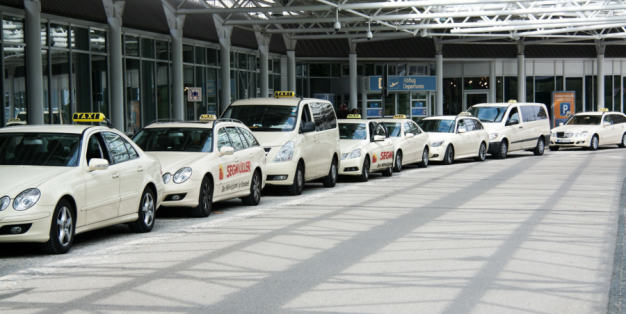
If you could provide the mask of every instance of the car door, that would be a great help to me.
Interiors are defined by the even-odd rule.
[[[305,164],[305,180],[309,180],[315,178],[317,174],[318,163],[316,150],[318,142],[318,134],[316,130],[312,132],[302,133],[302,147],[304,151],[303,157]],[[306,122],[314,122],[312,114],[309,107],[309,104],[302,105],[300,127],[302,128]]]
[[[116,168],[119,174],[120,186],[120,199],[119,216],[137,213],[141,195],[143,191],[143,181],[145,173],[144,162],[129,142],[124,139],[121,135],[113,132],[102,132],[103,137],[111,154],[114,163],[113,167]]]
[[[324,103],[310,103],[310,107],[316,126],[317,141],[315,150],[316,152],[316,177],[324,176],[328,174],[330,168],[331,160],[330,154],[331,150],[327,128],[327,120],[325,116]]]
[[[85,208],[81,209],[86,211],[86,225],[92,224],[112,219],[118,216],[120,200],[120,185],[119,170],[114,166],[107,147],[100,133],[97,132],[90,135],[86,143],[85,164],[85,169],[87,170],[84,174],[86,191]],[[105,170],[100,170],[88,171],[88,165],[89,161],[95,158],[105,159],[109,161],[110,166]]]
[[[464,119],[464,121],[466,125],[467,134],[469,135],[470,142],[468,148],[468,154],[473,155],[477,155],[480,145],[480,139],[479,132],[477,132],[475,122],[477,120],[471,119]]]
[[[217,181],[215,185],[215,195],[220,197],[227,196],[233,193],[234,186],[232,184],[234,181],[234,177],[227,172],[230,168],[232,171],[232,166],[235,162],[235,154],[230,155],[224,155],[219,157],[219,172],[217,177]],[[226,128],[222,127],[217,129],[216,152],[219,156],[222,147],[230,147],[234,148],[227,133]]]
[[[626,116],[615,114],[612,118],[616,129],[617,131],[617,144],[621,143],[624,133],[626,133]]]
[[[457,135],[458,139],[455,144],[455,157],[460,156],[464,156],[470,153],[470,150],[472,145],[471,132],[467,132],[467,124],[465,119],[460,119],[457,123]],[[466,132],[464,133],[459,132],[459,130],[465,128]]]
[[[235,181],[231,183],[235,186],[232,193],[240,193],[248,191],[251,179],[252,171],[252,157],[250,147],[245,139],[235,127],[227,127],[226,130],[235,150],[234,157],[234,165],[227,169],[227,174],[230,174]]]
[[[621,139],[618,135],[619,129],[616,129],[616,125],[612,115],[608,114],[605,114],[601,125],[600,144],[603,145],[610,144],[614,144],[618,143]],[[608,122],[610,125],[604,127],[604,124]]]
[[[533,106],[527,105],[523,105],[519,107],[521,111],[522,119],[523,123],[521,125],[521,148],[524,149],[534,148],[537,142],[538,136],[536,128],[536,114],[534,110]]]
[[[521,143],[523,139],[523,128],[524,128],[519,111],[517,106],[512,106],[506,119],[505,126],[508,130],[505,130],[505,134],[508,134],[509,144],[509,151],[522,149]]]
[[[402,131],[401,129],[402,134],[400,140],[406,142],[404,146],[404,163],[412,163],[417,161],[419,148],[418,145],[418,140],[417,138],[418,134],[414,134],[414,130],[412,129],[409,121],[404,121],[401,125]],[[406,135],[409,134],[413,134],[414,138],[407,138]]]
[[[422,157],[423,153],[424,150],[427,145],[428,139],[428,135],[424,132],[419,127],[415,122],[411,121],[410,120],[409,124],[411,127],[412,133],[414,134],[417,145],[417,157],[416,161],[422,161]]]

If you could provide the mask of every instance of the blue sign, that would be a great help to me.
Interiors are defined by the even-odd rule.
[[[210,95],[215,95],[217,91],[216,88],[215,81],[213,80],[209,80],[206,82],[206,86],[207,94]]]
[[[377,109],[379,108],[373,109],[369,109],[368,107],[367,112],[367,117],[381,117],[382,115],[382,109]]]
[[[388,76],[388,85],[387,87],[389,91],[436,91],[436,77],[432,76]],[[381,91],[382,87],[382,77],[378,76],[371,76],[369,79],[369,91]]]
[[[561,102],[560,105],[560,115],[563,116],[568,116],[568,111],[571,115],[571,104],[568,102]]]
[[[412,108],[412,113],[410,114],[414,117],[419,116],[426,116],[427,114],[427,109],[424,107],[418,107],[416,108]]]

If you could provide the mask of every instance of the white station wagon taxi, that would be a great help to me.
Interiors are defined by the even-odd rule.
[[[394,150],[395,154],[393,171],[400,172],[403,166],[409,164],[418,163],[418,167],[427,167],[429,160],[429,135],[425,132],[411,119],[407,119],[405,115],[395,115],[393,119],[381,119],[376,121],[382,122],[386,127],[390,137],[394,144]]]
[[[182,122],[154,123],[141,130],[133,139],[138,146],[148,153],[158,158],[161,163],[164,174],[165,195],[162,207],[189,207],[194,217],[206,217],[211,214],[213,202],[236,198],[241,198],[245,205],[259,205],[261,193],[266,177],[265,164],[265,152],[247,127],[240,122],[228,119],[216,120],[215,115],[202,115],[199,122]]]
[[[341,154],[342,154],[339,175],[345,175],[358,176],[358,180],[362,182],[368,181],[370,172],[382,172],[382,176],[391,176],[393,172],[394,145],[392,140],[388,137],[387,130],[383,124],[372,120],[363,120],[359,114],[350,114],[347,119],[342,119],[338,120],[340,136]]]
[[[463,112],[457,116],[441,116],[431,117],[423,119],[417,124],[430,135],[430,161],[441,161],[445,164],[452,164],[455,159],[473,158],[477,161],[484,161],[486,157],[486,153],[488,148],[489,136],[487,131],[479,120],[473,117],[468,112]]]
[[[69,252],[76,234],[120,223],[127,223],[133,232],[150,232],[155,222],[155,213],[161,202],[163,194],[163,186],[159,161],[155,158],[146,154],[122,133],[110,127],[83,125],[47,125],[43,126],[17,126],[0,130],[0,242],[29,242],[42,243],[44,251],[55,254]],[[102,122],[105,115],[75,113],[73,117],[75,122]]]
[[[581,147],[593,150],[597,150],[599,146],[606,145],[617,145],[622,148],[626,147],[626,115],[619,112],[610,112],[604,108],[597,112],[586,112],[578,113],[573,116],[564,124],[551,130],[550,144],[549,149],[555,151],[562,147]]]

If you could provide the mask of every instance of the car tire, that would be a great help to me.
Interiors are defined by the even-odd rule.
[[[428,147],[425,147],[423,151],[422,158],[422,160],[419,164],[418,162],[418,167],[422,168],[426,168],[428,166],[429,162],[429,151]]]
[[[620,144],[618,144],[618,147],[622,148],[626,148],[626,133],[624,133],[622,137],[622,140]]]
[[[331,188],[335,186],[337,182],[338,176],[338,162],[336,157],[333,157],[333,160],[330,167],[328,175],[324,178],[323,183],[324,187]]]
[[[508,143],[506,140],[502,140],[502,141],[498,150],[498,151],[495,156],[496,156],[497,159],[504,159],[507,157],[508,153]]]
[[[478,155],[479,156],[475,157],[475,161],[481,162],[485,161],[486,157],[486,144],[483,142],[480,147],[479,150]]]
[[[443,158],[442,163],[445,165],[449,165],[453,163],[454,161],[454,147],[453,149],[452,145],[448,145],[445,151],[445,154]]]
[[[534,149],[533,151],[534,155],[539,156],[543,155],[545,151],[545,141],[543,137],[540,137],[538,140],[537,145]]]
[[[401,151],[397,151],[396,154],[395,162],[394,164],[393,171],[397,172],[401,172],[402,168],[402,153]]]
[[[129,227],[132,232],[139,233],[145,233],[150,232],[153,228],[155,223],[156,203],[156,198],[154,193],[150,187],[146,187],[143,192],[140,201],[138,212],[138,216],[139,216],[137,220],[129,224]]]
[[[594,150],[594,151],[598,149],[599,145],[599,139],[598,135],[594,135],[591,140],[589,148],[590,150]]]
[[[561,147],[555,146],[549,146],[549,150],[552,151],[558,151],[560,148]]]
[[[369,178],[370,163],[368,154],[367,156],[366,154],[364,161],[361,174],[358,178],[358,181],[363,182],[367,182]]]
[[[73,243],[75,232],[75,222],[76,220],[73,214],[71,205],[66,199],[61,199],[58,203],[55,209],[51,220],[50,233],[50,237],[48,241],[42,245],[42,249],[45,253],[52,254],[64,254],[69,251]]]
[[[193,217],[202,218],[207,217],[211,214],[213,202],[212,203],[213,193],[213,185],[209,177],[205,176],[201,183],[198,204],[198,206],[191,209],[191,216]]]
[[[304,168],[302,163],[300,162],[297,167],[296,171],[294,175],[294,181],[292,185],[287,188],[288,193],[293,196],[300,195],[302,194],[304,185],[305,184],[304,179]]]
[[[390,167],[389,167],[383,171],[382,170],[382,175],[386,177],[391,177],[393,174],[393,166],[392,166]]]
[[[241,198],[244,205],[251,206],[256,206],[260,203],[261,197],[261,193],[262,181],[260,171],[256,170],[253,175],[252,180],[250,186],[250,193],[248,196]]]

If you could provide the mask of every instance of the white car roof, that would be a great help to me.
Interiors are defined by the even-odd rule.
[[[22,132],[37,133],[61,133],[78,134],[82,134],[86,129],[90,128],[106,130],[111,130],[110,128],[103,126],[79,125],[17,125],[0,129],[0,133],[18,133]]]
[[[512,105],[545,105],[541,103],[533,103],[523,102],[521,103],[482,103],[471,106],[474,107],[487,107],[485,106],[494,107],[508,107]]]
[[[325,100],[310,98],[289,97],[285,97],[279,98],[270,97],[268,98],[257,98],[238,100],[232,103],[230,106],[249,105],[267,105],[290,106],[297,106],[301,101],[306,102],[311,101],[318,102],[331,103]]]
[[[476,119],[475,117],[471,116],[465,116],[449,115],[446,115],[442,116],[434,116],[425,118],[422,120],[453,120],[457,118],[457,117],[462,118],[472,118]]]

